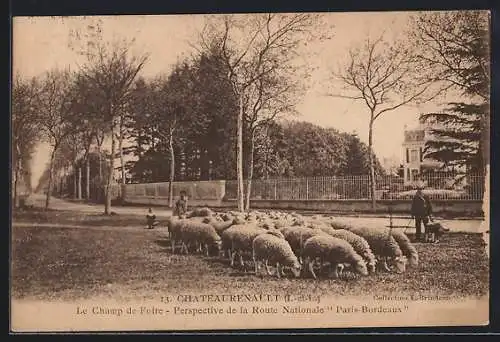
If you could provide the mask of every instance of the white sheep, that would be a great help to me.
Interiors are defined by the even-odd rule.
[[[213,227],[209,224],[191,221],[188,219],[181,225],[179,231],[180,239],[183,243],[181,250],[182,253],[183,248],[188,254],[188,247],[193,243],[196,247],[196,251],[202,253],[203,249],[208,257],[210,248],[215,248],[219,254],[220,253],[222,240]]]
[[[174,216],[172,216],[167,218],[167,225],[169,233],[170,240],[172,253],[175,253],[176,244],[177,242],[181,242],[182,243],[181,248],[182,251],[184,248],[184,244],[181,237],[181,228],[187,221],[188,223],[188,219],[180,219]]]
[[[290,245],[292,249],[298,258],[300,263],[302,263],[302,252],[303,246],[306,240],[313,236],[318,235],[327,234],[318,229],[314,229],[301,226],[290,226],[292,227],[287,227],[280,229],[281,232]]]
[[[206,217],[201,221],[204,223],[211,224],[219,235],[223,233],[222,232],[230,227],[234,224],[234,220],[228,221],[221,221],[217,220],[212,217]]]
[[[401,231],[395,229],[391,229],[391,234],[398,244],[403,254],[407,258],[408,262],[408,266],[414,268],[418,267],[418,253],[415,247],[405,233]]]
[[[211,209],[206,207],[201,207],[203,208],[197,208],[193,209],[190,213],[187,214],[187,218],[198,217],[204,217],[213,216],[214,214],[214,213]]]
[[[341,229],[350,230],[353,226],[350,224],[332,218],[328,220],[328,223],[335,229]]]
[[[331,228],[330,227],[331,231],[327,231],[329,235],[335,237],[340,238],[348,242],[354,249],[366,262],[369,273],[374,273],[376,265],[376,260],[375,256],[372,251],[369,244],[366,239],[350,231],[344,229],[340,229],[336,230]]]
[[[302,251],[305,264],[308,266],[308,269],[312,276],[316,279],[317,277],[314,271],[314,264],[318,258],[319,260],[319,265],[322,266],[324,262],[329,262],[334,270],[335,278],[338,278],[341,274],[345,264],[349,265],[358,273],[362,275],[368,275],[368,271],[366,266],[366,262],[362,258],[347,241],[325,234],[310,237],[305,243]]]
[[[394,267],[397,273],[405,273],[407,260],[403,254],[399,245],[395,239],[393,238],[389,229],[380,228],[355,227],[351,226],[346,230],[348,230],[364,238],[369,244],[371,249],[376,257],[380,259],[382,268],[387,271],[391,270],[389,266],[390,265]]]
[[[269,276],[271,274],[269,267],[269,263],[276,265],[276,274],[279,279],[284,274],[284,269],[288,269],[291,270],[295,277],[300,277],[301,266],[296,256],[287,241],[274,235],[268,233],[264,233],[255,237],[252,244],[253,258],[255,269],[255,273],[258,274],[263,262]]]
[[[239,261],[241,266],[244,266],[244,256],[249,254],[251,257],[253,239],[260,234],[268,232],[265,229],[261,228],[254,224],[238,224],[232,226],[224,231],[221,236],[222,240],[222,248],[226,253],[230,260],[230,266],[234,266],[235,257],[239,255]]]

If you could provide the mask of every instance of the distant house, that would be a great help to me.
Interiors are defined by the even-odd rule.
[[[424,152],[425,144],[432,136],[431,130],[436,128],[436,124],[428,124],[420,123],[418,127],[410,129],[405,129],[404,134],[404,141],[402,145],[404,155],[403,159],[404,179],[404,184],[407,185],[414,184],[422,180],[422,175],[425,171],[458,172],[466,171],[456,168],[452,170],[443,169],[443,163],[439,161],[430,158],[426,158]]]

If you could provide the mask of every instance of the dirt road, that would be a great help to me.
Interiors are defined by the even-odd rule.
[[[71,202],[56,198],[51,198],[51,203],[50,207],[53,209],[94,213],[103,213],[103,205]],[[482,227],[483,220],[476,219],[464,220],[455,219],[453,220],[439,220],[453,232],[460,232],[479,233],[486,229]],[[337,216],[338,220],[348,223],[370,227],[374,227],[389,226],[390,222],[389,218],[385,217],[363,217]],[[118,214],[146,215],[147,207],[125,206],[113,206],[111,210]],[[393,218],[392,223],[398,229],[404,229],[410,233],[415,231],[414,226],[414,221],[407,217],[399,216]],[[45,201],[45,197],[39,194],[35,194],[30,198],[36,207],[43,207]],[[167,217],[172,215],[171,209],[155,207],[154,212],[159,217]]]

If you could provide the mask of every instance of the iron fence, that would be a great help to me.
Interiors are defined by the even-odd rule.
[[[369,200],[371,191],[369,176],[363,175],[361,176],[332,176],[328,177],[284,178],[261,180],[252,180],[250,199],[258,200]],[[480,174],[440,174],[434,175],[420,176],[418,180],[409,182],[400,177],[392,176],[376,177],[376,183],[375,196],[377,200],[408,200],[412,198],[416,190],[420,186],[424,187],[424,191],[431,199],[452,200],[482,200],[485,187],[485,177]],[[237,180],[224,181],[174,182],[173,187],[174,197],[179,195],[180,190],[185,190],[192,199],[220,199],[233,200],[237,199]],[[128,196],[150,198],[168,198],[168,182],[157,183],[129,184],[125,185],[125,194],[121,193],[122,187],[118,184],[114,184],[112,189],[113,197]],[[99,193],[99,187],[91,187],[94,194]],[[248,182],[244,180],[245,190]]]
[[[253,180],[251,184],[251,199],[260,200],[369,200],[371,191],[369,176],[362,176],[341,176],[279,179]],[[420,176],[418,180],[409,182],[400,177],[390,176],[376,177],[375,199],[402,200],[411,199],[418,187],[423,187],[426,194],[432,199],[457,200],[482,200],[483,196],[485,177],[479,174],[464,174],[444,175],[437,175]],[[226,181],[225,199],[237,199],[237,181]],[[243,186],[247,187],[246,180]]]

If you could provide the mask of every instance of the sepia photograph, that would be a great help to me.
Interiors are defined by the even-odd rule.
[[[489,324],[490,270],[489,205],[490,183],[490,12],[485,10],[445,11],[252,13],[88,16],[18,16],[12,18],[11,149],[10,332],[161,331],[456,326],[484,326]]]

